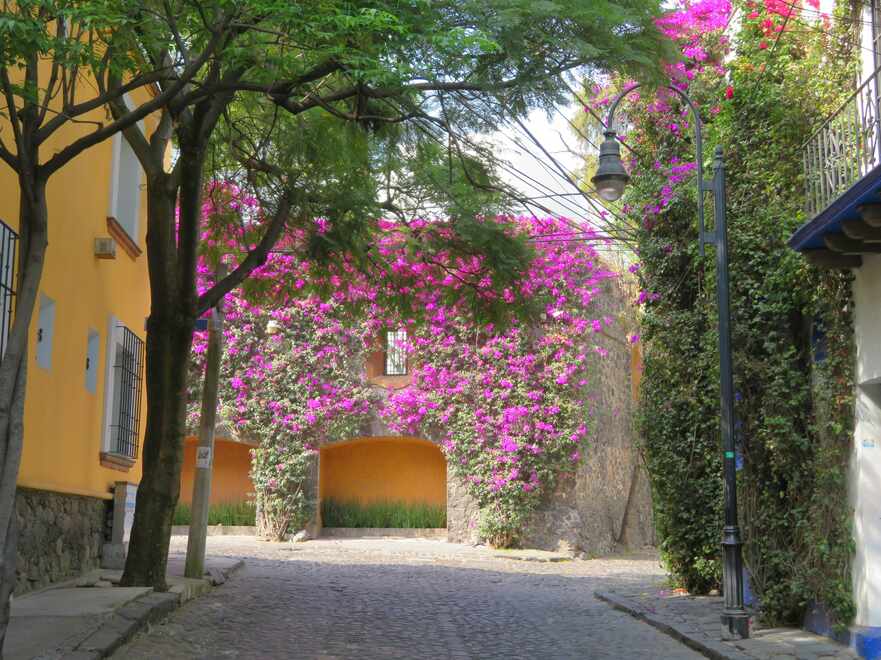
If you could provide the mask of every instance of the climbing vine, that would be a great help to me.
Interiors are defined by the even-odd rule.
[[[589,392],[596,390],[591,365],[606,355],[596,336],[618,320],[603,316],[594,302],[614,274],[603,267],[586,234],[557,219],[499,218],[494,221],[516,236],[555,239],[537,240],[523,277],[502,288],[485,272],[481,256],[463,258],[411,248],[396,222],[383,222],[375,247],[376,262],[388,270],[382,278],[356,272],[345,264],[322,272],[313,261],[297,256],[305,236],[293,236],[253,274],[249,290],[227,295],[224,362],[221,374],[219,416],[224,424],[260,444],[252,453],[252,476],[264,525],[278,538],[305,525],[315,508],[310,488],[315,452],[326,442],[355,437],[378,415],[396,432],[430,438],[441,444],[452,469],[481,507],[480,532],[494,545],[510,545],[561,473],[571,472],[580,461],[590,432]],[[384,331],[407,328],[413,384],[384,396],[365,377],[366,357]],[[208,228],[216,214],[260,211],[242,203],[233,187],[217,185],[204,207]],[[533,315],[510,315],[504,325],[490,322],[476,311],[476,298],[513,306],[519,300],[528,300]],[[191,428],[196,425],[206,335],[196,334],[189,410]],[[445,223],[416,220],[410,225],[422,231],[449,231]],[[213,272],[205,256],[199,275],[209,281]],[[315,220],[318,235],[330,231],[326,219]],[[388,303],[394,297],[407,299],[406,305]]]
[[[849,567],[852,547],[845,479],[851,443],[853,353],[848,278],[841,273],[815,270],[786,245],[790,235],[804,220],[801,145],[839,103],[853,76],[853,22],[820,16],[816,5],[769,0],[731,4],[724,0],[685,3],[660,22],[663,30],[681,45],[684,60],[669,68],[671,82],[696,100],[706,125],[707,143],[724,147],[727,176],[739,495],[745,564],[767,621],[798,622],[810,602],[821,602],[841,624],[853,617]],[[675,95],[662,93],[629,99],[628,112],[633,184],[620,213],[637,231],[645,363],[640,405],[641,431],[653,486],[656,520],[663,556],[671,573],[689,590],[700,593],[719,587],[722,504],[714,253],[698,256],[690,117]],[[594,90],[587,110],[603,109],[610,91],[602,85]],[[739,30],[730,33],[732,11],[739,11]],[[828,351],[816,351],[816,338],[824,333]],[[851,8],[842,5],[836,11],[843,19]],[[613,81],[612,88],[623,89],[627,81]],[[711,151],[699,155],[709,163]]]
[[[481,507],[480,534],[494,545],[507,547],[516,541],[530,515],[553,489],[561,472],[571,472],[581,459],[591,429],[587,397],[597,386],[588,366],[606,354],[595,338],[617,320],[597,314],[594,302],[605,280],[616,275],[602,268],[595,250],[561,220],[520,218],[521,230],[532,236],[556,236],[556,241],[541,244],[519,292],[542,306],[541,319],[505,328],[475,324],[464,307],[439,308],[430,295],[423,301],[433,312],[424,326],[415,330],[412,345],[416,364],[412,386],[390,396],[383,414],[391,427],[403,433],[427,435],[441,440],[451,468]]]

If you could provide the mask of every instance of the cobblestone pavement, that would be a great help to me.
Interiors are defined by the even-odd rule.
[[[209,537],[208,554],[243,557],[247,564],[229,582],[181,608],[163,623],[141,634],[112,657],[125,660],[218,658],[379,659],[570,659],[694,659],[703,657],[655,629],[593,598],[594,589],[654,584],[663,577],[657,562],[651,556],[562,562],[518,561],[491,550],[433,541],[407,540],[320,540],[294,545],[262,542],[242,537]],[[185,549],[185,539],[173,538],[172,553]]]

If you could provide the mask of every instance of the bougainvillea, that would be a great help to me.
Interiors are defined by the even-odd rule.
[[[322,442],[354,436],[371,410],[377,394],[363,382],[361,368],[368,342],[363,325],[342,323],[343,311],[338,303],[320,301],[314,296],[296,297],[301,261],[286,253],[278,253],[252,274],[252,293],[238,292],[228,295],[224,302],[223,358],[220,377],[218,416],[239,437],[258,444],[252,451],[251,477],[256,491],[261,527],[278,539],[299,528],[313,515],[315,504],[307,489],[315,453]],[[257,202],[228,183],[217,183],[209,190],[202,210],[205,221],[204,243],[214,250],[203,256],[199,265],[200,287],[205,287],[216,271],[209,263],[235,260],[238,248],[247,238],[247,225],[238,221],[260,211]],[[195,333],[187,420],[191,429],[197,426],[207,335],[205,331]],[[266,293],[283,283],[289,294],[279,298]]]
[[[224,398],[220,401],[219,414],[240,433],[260,443],[252,452],[252,479],[257,493],[262,525],[277,538],[283,538],[288,531],[301,528],[313,513],[315,504],[307,489],[314,454],[321,443],[355,436],[369,415],[376,393],[363,381],[361,370],[367,344],[363,326],[347,327],[338,320],[339,306],[312,299],[291,302],[278,309],[258,308],[240,297],[232,297],[226,309],[225,352],[222,375]]]
[[[440,305],[437,292],[427,292],[421,301],[431,312],[426,324],[413,330],[410,345],[415,366],[412,386],[390,396],[383,414],[390,426],[404,434],[426,435],[441,441],[452,471],[462,478],[481,508],[481,534],[498,546],[512,543],[528,517],[554,485],[560,472],[572,470],[578,464],[590,431],[586,397],[591,386],[590,364],[603,356],[593,337],[614,320],[591,317],[592,301],[600,293],[602,281],[613,274],[604,270],[590,244],[572,237],[572,229],[556,220],[523,219],[520,226],[531,235],[557,235],[561,240],[541,246],[522,285],[524,295],[542,304],[541,319],[529,324],[515,322],[507,329],[475,325],[465,309]]]
[[[723,146],[727,173],[732,319],[737,421],[738,485],[745,562],[767,621],[799,621],[808,603],[821,601],[839,622],[847,622],[851,615],[849,510],[843,498],[852,415],[851,362],[846,276],[812,269],[785,244],[803,218],[801,145],[847,95],[853,72],[852,26],[818,14],[816,2],[706,0],[680,3],[659,25],[680,47],[684,58],[669,68],[670,84],[688,93],[702,115],[706,151],[696,156],[709,165],[715,145]],[[686,106],[672,93],[630,95],[623,105],[632,183],[621,207],[621,220],[633,228],[639,261],[645,365],[640,404],[641,427],[653,488],[656,522],[666,565],[683,586],[697,592],[719,587],[722,500],[718,413],[718,369],[713,249],[703,259],[696,250],[697,222],[693,120]],[[835,330],[836,364],[811,365],[810,327],[818,323]],[[612,92],[600,84],[586,102],[589,112],[607,106]],[[611,81],[611,89],[623,89],[627,81]],[[835,11],[846,20],[845,4]]]
[[[539,238],[526,276],[501,291],[484,271],[481,258],[454,258],[442,252],[425,253],[408,242],[396,223],[381,221],[383,231],[376,245],[377,263],[386,264],[383,278],[356,271],[344,260],[328,270],[296,255],[305,236],[294,236],[255,273],[250,291],[228,296],[225,357],[221,381],[220,417],[229,425],[260,443],[254,452],[252,473],[265,521],[278,536],[304,523],[313,509],[306,488],[313,452],[324,442],[356,436],[371,414],[379,415],[397,432],[431,438],[440,443],[452,467],[481,505],[483,533],[498,545],[512,543],[525,521],[562,472],[575,469],[589,435],[589,410],[585,400],[592,385],[590,363],[603,357],[594,337],[616,320],[591,316],[592,302],[613,273],[604,270],[590,242],[598,237],[555,219],[501,219],[511,232]],[[367,383],[364,368],[366,352],[381,330],[407,328],[414,373],[412,386],[383,397]],[[504,325],[489,324],[474,306],[480,301],[497,299],[504,305],[527,299],[536,314],[509,317]],[[206,203],[206,216],[240,210],[234,189],[224,188]],[[192,402],[198,401],[197,384],[205,338],[203,332],[196,337]],[[409,229],[445,232],[445,224],[414,220]],[[317,219],[315,232],[327,232],[326,220]],[[200,272],[208,280],[212,271],[205,259]],[[406,297],[406,304],[386,305],[393,298]],[[308,290],[322,288],[325,302]],[[191,424],[195,425],[195,405],[191,403]]]

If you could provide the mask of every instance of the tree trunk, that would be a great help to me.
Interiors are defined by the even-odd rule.
[[[17,543],[17,531],[15,513],[16,486],[23,445],[24,429],[23,419],[27,369],[28,335],[39,288],[48,241],[46,182],[22,175],[20,179],[20,245],[18,259],[19,273],[14,320],[5,353],[0,362],[0,658],[9,620],[11,595],[14,591],[16,578],[15,566]]]
[[[160,591],[167,591],[166,568],[173,514],[179,497],[185,427],[187,370],[193,331],[193,319],[182,311],[171,308],[162,313],[150,312],[146,346],[147,423],[142,458],[143,472],[137,495],[135,514],[122,584],[126,586],[151,586]]]
[[[138,490],[134,519],[122,582],[126,586],[150,586],[161,591],[167,590],[166,569],[173,514],[179,497],[184,438],[186,429],[187,373],[195,320],[193,294],[187,295],[179,283],[177,273],[175,218],[176,191],[166,186],[164,176],[148,183],[148,224],[147,247],[149,263],[152,305],[147,325],[146,368],[147,420],[142,456],[143,473]]]
[[[180,209],[175,223],[175,206],[178,190],[170,184],[171,178],[164,174],[148,180],[148,224],[147,247],[151,289],[151,313],[148,320],[146,352],[147,423],[142,457],[143,472],[138,491],[128,553],[121,583],[126,586],[150,586],[159,591],[167,591],[166,570],[173,515],[179,496],[186,418],[188,366],[196,316],[196,255],[201,217],[202,171],[205,147],[198,144],[192,148],[181,139],[179,161],[185,173],[180,184]]]

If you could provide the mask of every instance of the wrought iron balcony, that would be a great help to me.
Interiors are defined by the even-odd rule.
[[[879,120],[879,69],[874,72],[821,127],[803,146],[806,198],[806,211],[809,220],[818,215],[855,184],[881,164],[881,124]]]

